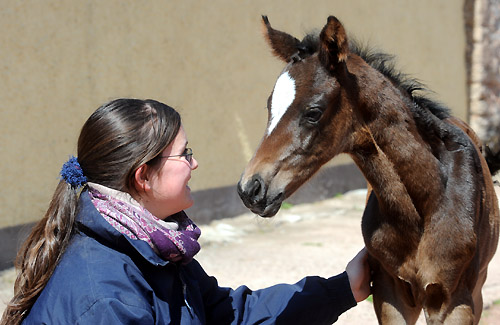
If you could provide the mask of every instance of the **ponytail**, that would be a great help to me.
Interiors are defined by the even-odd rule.
[[[78,191],[65,181],[61,180],[58,185],[45,215],[33,229],[17,255],[15,265],[18,272],[14,287],[14,295],[3,314],[1,324],[19,324],[30,309],[49,280],[66,248],[74,230],[75,218],[77,210],[78,196]]]
[[[181,126],[181,118],[177,111],[168,105],[152,100],[126,99],[116,99],[100,107],[91,115],[82,128],[78,141],[78,159],[72,157],[63,167],[61,174],[62,178],[57,187],[45,216],[34,228],[20,250],[16,259],[16,267],[19,272],[15,283],[14,296],[4,312],[1,324],[18,324],[23,320],[48,282],[63,254],[75,229],[75,222],[78,206],[79,191],[87,181],[97,183],[121,191],[134,192],[133,181],[135,170],[144,164],[154,161],[175,138]]]

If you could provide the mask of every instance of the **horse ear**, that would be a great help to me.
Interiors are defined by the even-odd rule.
[[[343,65],[347,59],[349,51],[347,36],[344,28],[340,21],[335,16],[329,16],[326,24],[320,34],[319,60],[325,67],[331,71],[335,70],[339,65]]]
[[[298,48],[300,41],[296,38],[284,32],[279,31],[272,28],[267,17],[268,16],[262,16],[263,22],[264,31],[264,35],[268,43],[272,49],[274,55],[286,62],[289,62],[291,57],[298,52]]]

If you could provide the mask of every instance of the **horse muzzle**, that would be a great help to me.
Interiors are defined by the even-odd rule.
[[[259,215],[262,217],[273,217],[278,212],[285,197],[283,191],[276,194],[269,193],[269,188],[260,175],[256,174],[246,181],[240,178],[237,188],[238,193],[244,204],[248,208],[254,213]]]

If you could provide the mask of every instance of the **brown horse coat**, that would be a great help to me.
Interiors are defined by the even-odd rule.
[[[329,18],[319,37],[308,36],[302,41],[272,28],[267,18],[263,16],[267,39],[275,55],[287,63],[268,101],[269,121],[267,132],[239,182],[238,191],[245,205],[261,216],[271,217],[278,211],[282,201],[304,183],[325,163],[339,153],[349,154],[367,179],[370,190],[362,220],[362,231],[373,271],[373,294],[375,310],[380,323],[387,324],[415,323],[423,307],[428,323],[468,324],[478,323],[482,308],[481,289],[486,278],[487,266],[497,248],[499,214],[497,201],[488,166],[481,152],[481,144],[474,132],[463,122],[450,116],[446,108],[417,93],[423,86],[395,71],[387,55],[367,52],[349,44],[343,25],[334,16]]]

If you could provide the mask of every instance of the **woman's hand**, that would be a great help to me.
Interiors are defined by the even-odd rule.
[[[365,247],[348,263],[346,268],[352,292],[355,299],[358,302],[365,300],[370,294],[370,269],[368,263],[368,255]]]

